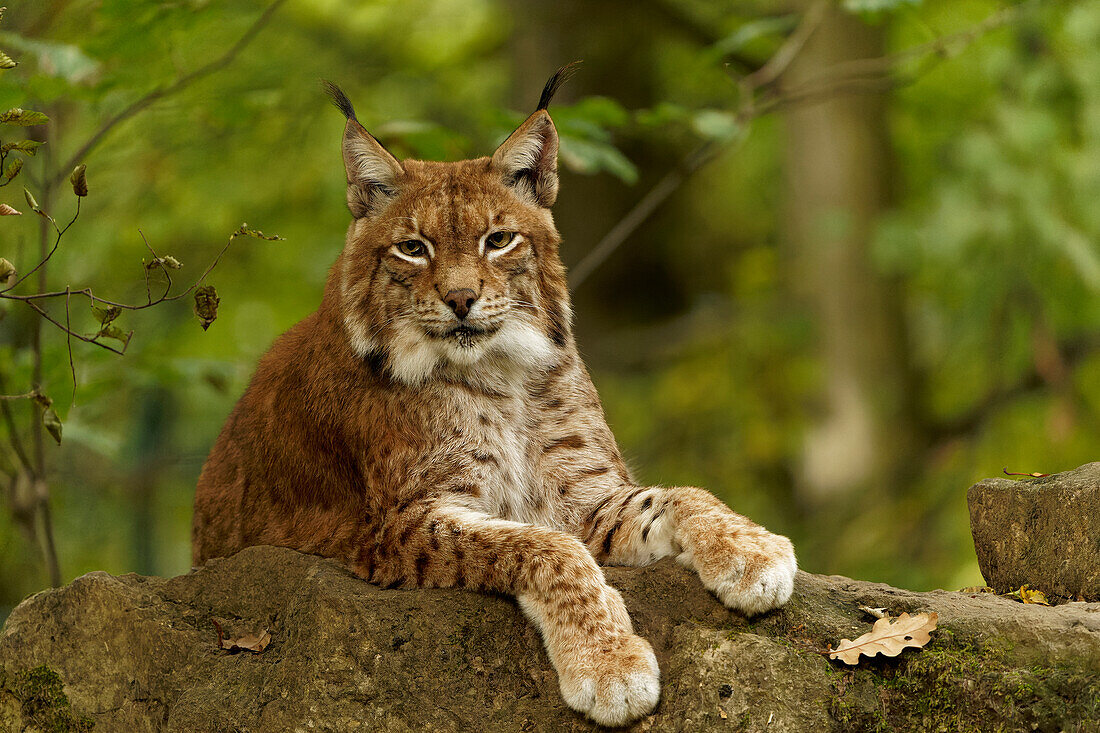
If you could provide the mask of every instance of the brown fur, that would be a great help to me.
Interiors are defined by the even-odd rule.
[[[567,703],[603,724],[621,724],[652,711],[658,696],[658,669],[650,646],[636,635],[618,593],[606,584],[597,563],[644,564],[671,553],[697,570],[704,584],[731,607],[753,614],[784,603],[790,594],[796,564],[790,543],[729,510],[708,492],[691,488],[636,487],[628,473],[571,335],[569,298],[549,207],[557,194],[556,133],[547,111],[539,109],[489,158],[450,163],[397,161],[360,127],[341,92],[337,101],[349,116],[344,143],[349,205],[355,215],[344,250],[332,268],[320,308],[274,342],[226,424],[198,480],[193,529],[194,564],[258,543],[285,546],[338,559],[369,582],[400,587],[461,587],[513,594],[542,633]],[[443,299],[468,288],[477,296],[468,318],[462,322]],[[481,238],[494,229],[520,235],[516,246],[497,255]],[[421,241],[424,258],[401,256],[397,242]]]

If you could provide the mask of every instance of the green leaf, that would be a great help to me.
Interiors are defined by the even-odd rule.
[[[88,188],[86,178],[86,165],[82,164],[75,167],[69,178],[71,184],[75,195],[79,197],[84,197],[88,195]]]
[[[741,126],[734,113],[722,110],[704,109],[695,113],[692,120],[692,126],[696,133],[707,140],[725,141],[734,137],[740,131]]]
[[[572,105],[560,105],[554,107],[554,114],[555,124],[568,129],[571,124],[577,122],[584,122],[604,128],[612,128],[619,127],[627,123],[630,118],[630,113],[618,102],[610,98],[601,96],[589,96]]]
[[[59,446],[62,441],[63,426],[61,421],[55,410],[51,407],[46,407],[43,413],[42,418],[43,426]]]
[[[211,285],[204,285],[196,288],[194,295],[194,311],[204,331],[216,320],[220,299],[217,294],[215,287]]]
[[[17,176],[23,167],[23,160],[20,158],[16,158],[9,164],[4,172],[4,175],[7,180],[10,180]]]
[[[561,136],[560,141],[560,154],[563,162],[571,169],[584,174],[592,174],[600,172],[608,172],[630,185],[637,181],[638,175],[635,165],[610,143],[567,136]]]
[[[37,213],[40,213],[40,208],[35,198],[31,193],[25,186],[24,191],[26,200],[29,207]]]
[[[711,55],[719,58],[737,53],[753,41],[768,36],[784,34],[794,29],[800,18],[794,14],[756,19],[744,23],[735,30],[712,45],[709,51]]]
[[[18,64],[14,60],[10,58],[7,54],[0,50],[0,70],[4,70],[14,68]]]
[[[121,313],[121,308],[117,306],[98,307],[92,304],[91,308],[93,315],[100,324],[107,325],[117,318]]]
[[[915,6],[921,4],[922,0],[843,0],[842,6],[849,12],[863,14],[889,12],[906,5]]]
[[[116,325],[112,324],[108,322],[103,325],[94,338],[106,337],[114,339],[122,343],[124,350],[128,345],[129,341],[133,335],[133,331],[126,332]]]
[[[635,120],[639,125],[647,127],[660,127],[675,123],[679,123],[689,118],[691,113],[687,108],[681,105],[669,102],[662,102],[651,108],[636,110],[635,115]]]
[[[60,42],[29,38],[15,33],[2,33],[2,40],[5,46],[26,55],[35,56],[37,74],[63,80],[71,84],[89,84],[95,82],[100,75],[102,64],[75,45]]]
[[[7,153],[12,150],[16,150],[35,157],[38,148],[45,144],[44,142],[32,140],[17,141],[19,142],[6,143],[0,146],[0,153]]]
[[[8,284],[17,274],[16,269],[11,262],[4,258],[0,258],[0,284]]]
[[[3,123],[18,126],[32,126],[44,124],[50,120],[44,113],[31,110],[25,110],[21,108],[12,108],[1,114],[0,115],[0,123]]]
[[[156,257],[145,264],[145,269],[150,270],[160,268],[164,268],[177,270],[182,268],[182,264],[179,260],[172,256]]]

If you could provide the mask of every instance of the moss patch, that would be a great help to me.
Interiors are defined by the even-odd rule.
[[[835,694],[829,711],[846,731],[1005,731],[1028,730],[1053,731],[1100,731],[1100,678],[1075,669],[1056,667],[1019,667],[1006,662],[1003,650],[977,650],[970,646],[953,644],[949,635],[919,652],[905,652],[901,658],[889,660],[875,658],[863,667],[844,672],[834,684]],[[1091,729],[1079,721],[1097,721]]]
[[[24,726],[45,733],[73,733],[93,730],[94,723],[89,717],[75,715],[63,690],[63,684],[58,674],[45,665],[18,672],[10,677],[0,676],[0,689],[13,695],[20,703]]]

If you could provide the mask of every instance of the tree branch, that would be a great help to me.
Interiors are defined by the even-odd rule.
[[[235,43],[220,57],[187,74],[179,77],[167,86],[155,89],[133,102],[121,111],[106,121],[48,180],[56,185],[98,145],[108,133],[121,123],[129,119],[158,101],[180,92],[193,84],[230,64],[255,37],[285,0],[274,0]]]
[[[885,56],[835,64],[809,82],[790,90],[779,90],[779,84],[784,74],[821,21],[828,6],[827,0],[820,0],[811,5],[796,28],[764,66],[738,81],[741,97],[736,120],[743,126],[768,113],[817,101],[836,94],[863,93],[880,93],[914,79],[916,75],[903,79],[892,76],[903,62],[930,58],[941,61],[959,53],[983,35],[1012,21],[1038,0],[1030,0],[994,13],[971,28]],[[657,210],[692,175],[730,146],[742,142],[746,136],[741,134],[723,142],[710,142],[693,150],[645,194],[571,270],[568,283],[574,291]]]

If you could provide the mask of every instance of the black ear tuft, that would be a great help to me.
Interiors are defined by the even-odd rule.
[[[333,103],[344,115],[349,120],[353,120],[358,121],[352,104],[344,92],[335,84],[327,80],[322,79],[321,84],[323,91],[329,96]]]
[[[559,88],[575,74],[582,61],[578,60],[565,65],[558,69],[554,74],[547,82],[542,92],[536,111],[541,110],[546,110],[551,100]]]

